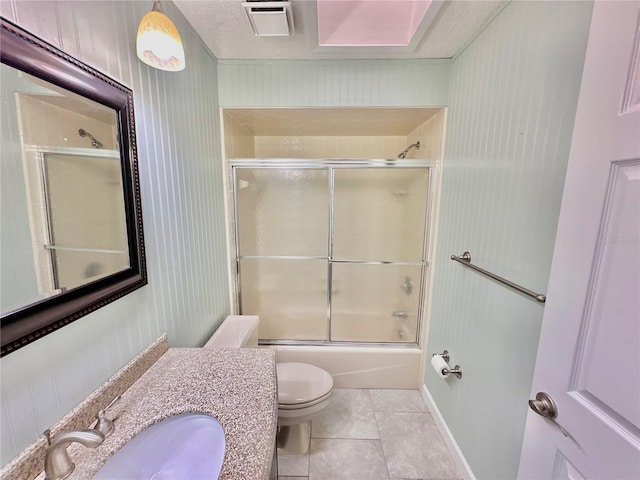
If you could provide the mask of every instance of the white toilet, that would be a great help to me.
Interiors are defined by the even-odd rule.
[[[308,450],[310,438],[310,424],[312,418],[328,406],[333,390],[333,378],[329,373],[318,367],[306,363],[288,362],[276,363],[278,395],[278,447],[283,454],[304,454]],[[237,315],[227,317],[203,348],[224,348],[257,347],[259,316]]]

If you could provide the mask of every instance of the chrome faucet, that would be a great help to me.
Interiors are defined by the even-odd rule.
[[[105,437],[101,432],[91,429],[84,429],[86,430],[71,431],[62,434],[51,443],[48,429],[45,433],[49,445],[46,451],[45,462],[45,480],[61,480],[67,477],[73,472],[75,465],[66,450],[70,444],[76,442],[90,448],[96,448],[104,441]]]

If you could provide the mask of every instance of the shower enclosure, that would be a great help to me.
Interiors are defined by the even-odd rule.
[[[34,236],[35,250],[41,250],[43,243],[48,259],[42,269],[49,270],[51,289],[55,291],[72,289],[129,267],[128,249],[124,202],[122,196],[122,176],[119,152],[114,150],[97,150],[49,147],[36,153],[40,156],[43,212],[44,216],[41,232]],[[40,242],[42,233],[45,237],[44,242]]]
[[[427,232],[432,189],[431,162],[416,160],[289,160],[232,160],[236,261],[236,288],[240,313],[260,315],[260,341],[265,344],[341,344],[416,345],[420,337],[427,252]]]

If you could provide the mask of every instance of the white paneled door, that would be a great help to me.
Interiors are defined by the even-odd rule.
[[[640,1],[619,2],[595,1],[553,260],[531,397],[539,412],[551,417],[553,406],[557,415],[555,419],[547,418],[529,409],[519,473],[522,479],[639,479],[640,473]],[[553,401],[553,405],[540,392],[546,393]]]

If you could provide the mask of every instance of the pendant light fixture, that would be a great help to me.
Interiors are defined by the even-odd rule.
[[[155,0],[151,11],[146,14],[142,19],[139,26],[137,36],[137,56],[145,63],[157,69],[168,71],[182,71],[185,67],[185,55],[180,36],[174,24],[162,11],[159,0]]]

